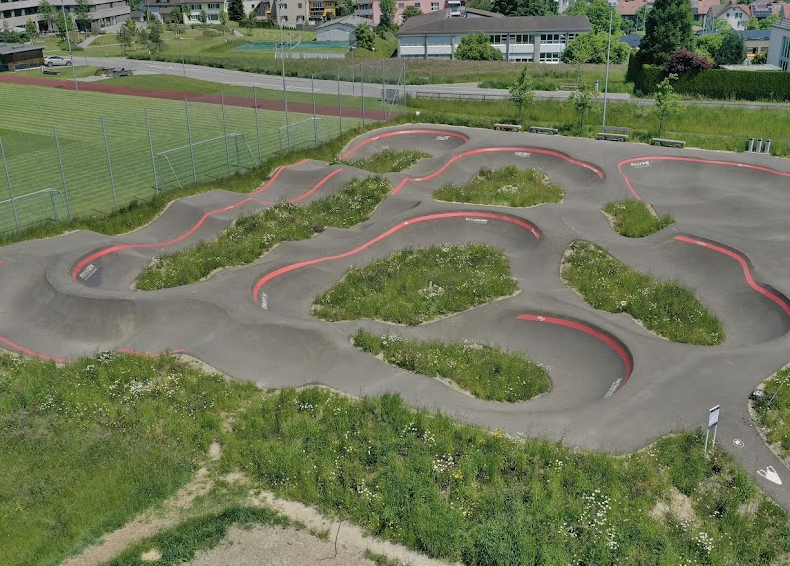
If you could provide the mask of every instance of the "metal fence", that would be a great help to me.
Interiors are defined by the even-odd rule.
[[[267,90],[256,87],[231,87],[217,94],[189,94],[185,100],[177,100],[162,90],[147,98],[105,94],[99,104],[95,94],[57,89],[35,89],[41,100],[27,100],[31,113],[0,129],[0,234],[23,230],[45,222],[56,222],[81,217],[110,214],[136,200],[147,200],[160,193],[250,170],[275,153],[321,144],[358,125],[387,119],[403,110],[404,98],[395,95],[404,85],[387,81],[395,72],[382,66],[382,88],[356,88],[352,96],[341,93],[340,72],[334,89],[324,88]],[[68,96],[70,103],[86,106],[83,119],[62,119],[51,125],[45,122],[56,119],[54,114],[41,115],[40,110],[56,96]]]

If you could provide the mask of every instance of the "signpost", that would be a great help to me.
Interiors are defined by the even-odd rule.
[[[720,405],[717,405],[709,410],[709,414],[705,442],[705,447],[704,452],[707,457],[708,449],[708,442],[711,428],[713,428],[713,436],[711,444],[711,451],[715,445],[716,436],[720,409]]]

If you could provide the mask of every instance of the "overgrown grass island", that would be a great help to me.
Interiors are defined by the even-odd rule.
[[[564,193],[560,186],[552,182],[546,173],[538,169],[530,169],[522,170],[515,166],[509,166],[502,169],[493,170],[483,167],[469,183],[460,186],[454,185],[446,185],[434,192],[434,199],[445,201],[518,207],[528,207],[543,203],[557,203],[563,201]]]
[[[674,218],[667,214],[659,216],[648,203],[631,199],[608,203],[602,210],[611,220],[612,226],[617,232],[626,237],[637,238],[648,236],[674,224]]]

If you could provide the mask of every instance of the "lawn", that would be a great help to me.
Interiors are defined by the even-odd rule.
[[[790,367],[785,367],[772,376],[765,384],[764,388],[766,393],[765,397],[753,402],[757,413],[759,422],[767,431],[767,436],[769,441],[777,444],[783,457],[790,458]]]
[[[156,178],[160,189],[171,189],[192,183],[213,180],[250,169],[261,159],[281,150],[278,128],[285,124],[285,113],[258,109],[258,126],[253,109],[227,105],[225,109],[226,121],[224,126],[221,105],[193,102],[188,105],[192,143],[205,142],[194,147],[195,178],[189,147],[189,138],[184,102],[1,83],[0,99],[21,110],[4,116],[0,127],[14,195],[18,196],[50,188],[56,191],[20,200],[16,209],[23,227],[46,218],[66,219],[66,197],[73,216],[107,215],[117,208],[112,189],[114,184],[118,208],[135,199],[149,199],[155,195],[155,180],[152,154],[184,147],[157,159]],[[291,130],[292,145],[313,145],[313,122],[304,122]],[[328,117],[319,122],[319,136],[322,141],[336,136],[339,130],[338,119]],[[14,217],[10,205],[0,205],[0,233],[14,229]],[[0,179],[0,202],[11,196],[4,174]],[[61,172],[52,126],[56,126],[64,166]],[[103,116],[112,164],[111,178],[102,124]],[[306,114],[290,113],[290,124],[306,119]],[[343,126],[350,128],[357,124],[357,120],[345,118]],[[146,127],[146,107],[151,128],[151,140]]]
[[[494,170],[482,168],[469,183],[461,186],[447,185],[434,192],[434,198],[443,201],[507,206],[512,207],[528,207],[543,203],[557,203],[562,201],[564,193],[560,186],[552,182],[545,172],[535,169],[522,170],[515,166],[509,166],[502,169]]]
[[[544,367],[526,358],[519,352],[507,351],[495,346],[463,343],[445,343],[437,340],[429,341],[411,340],[395,334],[379,336],[360,329],[353,338],[354,345],[375,356],[381,355],[386,362],[401,368],[425,375],[447,379],[474,396],[486,400],[513,402],[526,400],[550,390],[549,374]]]
[[[50,73],[55,72],[57,75],[46,74],[39,68],[25,70],[21,76],[65,80],[73,80],[75,73],[77,78],[81,78],[94,76],[96,72],[101,67],[82,65],[80,59],[75,59],[74,63],[74,67],[50,67],[46,69]]]
[[[487,245],[478,244],[456,245],[445,244],[421,249],[407,249],[378,260],[364,267],[353,269],[346,273],[342,280],[316,298],[313,312],[317,317],[332,321],[341,321],[368,318],[409,325],[415,325],[444,316],[460,312],[515,293],[519,289],[511,274],[509,261],[502,251]]]
[[[153,290],[189,284],[201,280],[217,270],[227,267],[252,263],[261,257],[278,243],[307,239],[322,231],[327,227],[348,228],[366,220],[391,189],[390,184],[382,177],[371,177],[362,179],[354,179],[336,194],[302,205],[285,203],[276,205],[259,213],[242,217],[215,239],[201,242],[196,245],[162,257],[143,270],[136,279],[136,288],[142,290]]]
[[[724,342],[725,334],[721,321],[705,307],[692,291],[673,281],[662,281],[634,270],[610,255],[600,247],[585,241],[576,241],[570,245],[563,260],[561,274],[565,282],[580,293],[586,302],[595,308],[614,313],[628,313],[649,330],[674,342],[702,345],[715,345]]]
[[[661,216],[657,215],[650,204],[630,199],[608,203],[602,210],[611,218],[613,227],[617,232],[624,236],[634,238],[644,237],[657,232],[675,223],[673,218],[667,214]]]

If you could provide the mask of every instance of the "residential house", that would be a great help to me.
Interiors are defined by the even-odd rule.
[[[634,23],[637,28],[644,29],[644,21],[641,19],[637,22],[637,18],[643,18],[646,13],[645,11],[640,11],[643,7],[652,8],[653,4],[653,0],[619,0],[615,6],[615,10],[621,17],[623,21],[630,21]]]
[[[731,3],[711,7],[708,11],[705,19],[704,30],[714,30],[716,19],[721,19],[727,23],[733,30],[738,31],[746,30],[748,20],[751,15],[749,6],[741,4]]]
[[[751,14],[759,20],[767,18],[774,15],[784,18],[790,17],[790,2],[779,2],[772,0],[757,0],[750,4]]]
[[[783,19],[782,21],[772,26],[770,30],[770,41],[767,59],[768,64],[777,66],[784,71],[790,70],[790,19]]]
[[[184,23],[190,25],[200,24],[200,13],[205,11],[208,24],[216,25],[220,23],[220,18],[219,14],[223,11],[227,12],[227,0],[209,2],[193,3],[194,1],[186,4],[188,8],[188,14],[184,14]]]
[[[396,0],[395,23],[403,24],[402,14],[406,8],[412,6],[420,10],[425,14],[447,10],[451,17],[505,17],[500,14],[481,10],[467,9],[465,5],[465,0]],[[381,18],[381,13],[379,0],[357,0],[354,15],[371,19],[371,25],[378,25]]]
[[[86,0],[89,6],[90,30],[95,32],[102,31],[117,31],[119,26],[130,17],[130,7],[124,0]],[[41,31],[47,31],[47,24],[38,18],[38,7],[41,0],[0,0],[0,29],[6,26],[13,29],[24,30],[27,20],[32,20],[37,23]],[[53,3],[58,9],[62,6],[68,12],[74,15],[76,0],[65,0],[63,4],[58,1]]]
[[[759,54],[765,53],[769,50],[770,36],[770,30],[746,30],[744,31],[738,32],[744,40],[748,60]]]
[[[721,2],[718,0],[691,0],[692,13],[695,27],[701,29],[704,27],[706,18],[710,9],[712,8],[721,6]]]
[[[328,21],[316,27],[317,41],[346,41],[352,44],[356,39],[356,30],[358,26],[363,24],[367,25],[371,23],[369,19],[351,15]]]
[[[277,22],[290,27],[294,25],[323,22],[333,18],[336,12],[336,0],[279,0],[274,2],[272,11],[273,19]]]
[[[476,32],[487,33],[493,46],[502,52],[505,61],[514,62],[559,63],[566,44],[579,35],[591,31],[591,26],[587,16],[511,17],[452,17],[447,9],[408,19],[398,32],[398,56],[407,58],[440,59],[453,59],[463,37]]]

